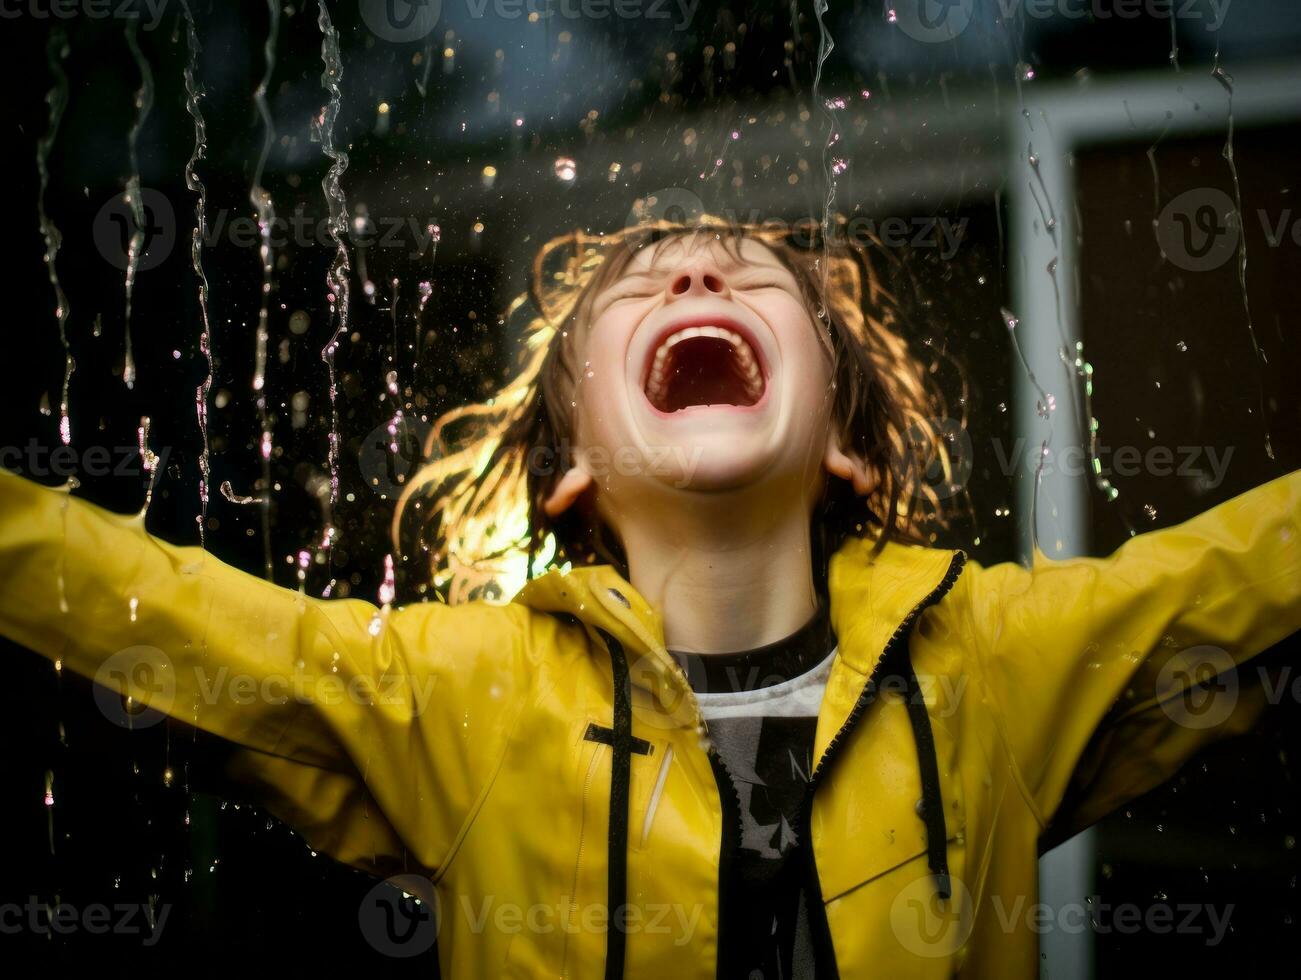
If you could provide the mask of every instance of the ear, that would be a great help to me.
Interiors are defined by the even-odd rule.
[[[856,494],[866,496],[876,489],[879,482],[879,475],[876,468],[862,460],[857,454],[845,452],[841,449],[837,435],[833,432],[828,434],[828,440],[824,460],[824,467],[829,474],[850,482]]]
[[[593,477],[580,464],[569,468],[557,483],[543,503],[543,508],[548,517],[557,517],[567,511],[593,484]]]

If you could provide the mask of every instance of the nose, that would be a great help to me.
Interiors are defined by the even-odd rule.
[[[726,279],[716,264],[708,259],[696,259],[682,266],[669,277],[666,289],[668,301],[688,298],[711,297],[730,298],[730,291]]]

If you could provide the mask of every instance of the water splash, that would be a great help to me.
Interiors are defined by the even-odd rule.
[[[266,97],[268,86],[275,67],[275,53],[279,27],[280,9],[279,0],[267,0],[269,27],[263,47],[264,73],[254,93],[254,100],[263,128],[263,141],[250,188],[250,200],[256,210],[261,241],[259,248],[262,272],[259,309],[256,333],[255,368],[252,383],[261,430],[259,450],[262,468],[261,516],[264,558],[264,574],[268,581],[274,580],[270,535],[270,511],[272,434],[266,404],[266,368],[269,333],[269,302],[273,281],[272,235],[275,219],[274,204],[271,194],[262,184],[266,165],[275,136],[275,130]]]
[[[351,268],[344,240],[348,221],[347,204],[340,180],[349,163],[348,154],[334,145],[334,126],[340,110],[342,69],[338,34],[331,21],[325,0],[318,0],[318,26],[322,35],[321,56],[323,67],[321,86],[330,94],[313,127],[324,154],[333,162],[321,184],[329,207],[328,231],[335,246],[335,256],[327,272],[326,281],[335,328],[321,354],[328,370],[331,419],[328,448],[331,505],[337,505],[339,490],[339,459],[340,437],[337,399],[338,391],[335,357],[340,339],[348,332],[349,296]]]
[[[206,124],[199,104],[206,93],[197,79],[198,57],[201,50],[191,9],[187,0],[181,0],[186,29],[188,61],[183,73],[187,97],[186,106],[194,124],[194,147],[185,169],[187,189],[196,194],[195,223],[191,243],[191,264],[197,280],[201,328],[199,343],[207,368],[206,376],[195,392],[196,416],[202,439],[202,446],[199,457],[200,481],[200,512],[197,518],[201,546],[205,545],[206,523],[210,491],[210,450],[208,434],[208,401],[213,381],[214,369],[208,302],[209,286],[202,260],[202,246],[207,234],[207,192],[196,167],[206,156]]]
[[[230,481],[228,480],[222,482],[219,489],[223,497],[230,503],[243,506],[248,505],[263,504],[263,495],[242,495],[235,492]]]
[[[68,101],[69,91],[68,77],[63,67],[69,48],[65,31],[60,27],[53,29],[47,45],[47,62],[55,82],[45,97],[50,109],[45,136],[37,142],[36,165],[39,177],[39,188],[37,200],[39,223],[45,246],[44,260],[55,299],[54,311],[65,362],[60,401],[59,433],[63,446],[71,443],[71,429],[68,406],[70,380],[75,368],[67,336],[69,305],[57,272],[57,258],[62,242],[62,234],[46,210],[46,199],[49,182],[48,159],[57,136]]]
[[[1262,364],[1268,360],[1259,344],[1254,326],[1247,285],[1248,254],[1246,228],[1243,219],[1242,190],[1234,150],[1235,125],[1233,77],[1223,70],[1220,61],[1218,38],[1211,75],[1225,89],[1227,96],[1227,132],[1222,154],[1228,165],[1234,192],[1235,208],[1234,220],[1238,221],[1238,279],[1248,334],[1255,357],[1258,402],[1261,424],[1265,427],[1264,446],[1266,454],[1270,460],[1276,459],[1268,427],[1268,417],[1265,410]]]
[[[141,84],[135,95],[136,114],[128,135],[128,147],[131,171],[127,181],[125,199],[131,210],[133,229],[128,243],[125,279],[124,343],[125,347],[123,380],[129,390],[134,387],[136,372],[132,346],[131,327],[134,287],[142,250],[145,244],[145,231],[146,219],[143,202],[138,154],[138,139],[140,131],[152,108],[154,96],[153,74],[138,42],[139,18],[128,20],[125,29],[125,39],[141,78]]]

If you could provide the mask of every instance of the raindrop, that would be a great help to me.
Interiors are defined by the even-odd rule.
[[[577,172],[577,163],[571,158],[563,156],[557,158],[554,164],[554,172],[556,177],[562,181],[567,183],[575,180]]]

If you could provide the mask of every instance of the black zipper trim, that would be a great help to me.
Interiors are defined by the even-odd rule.
[[[730,980],[732,974],[727,971],[731,968],[724,956],[724,926],[730,902],[728,898],[729,890],[725,885],[731,880],[737,851],[741,837],[740,799],[736,786],[721,757],[711,741],[707,755],[713,770],[718,791],[722,816],[718,884],[718,915],[719,931],[717,939],[716,966],[716,976],[721,980]]]
[[[808,857],[808,878],[806,900],[812,941],[815,948],[818,978],[839,978],[833,944],[822,895],[811,833],[811,821],[813,797],[817,786],[843,747],[848,736],[874,698],[878,683],[884,670],[892,661],[901,644],[906,643],[916,621],[924,611],[944,598],[953,587],[967,562],[965,552],[956,551],[940,583],[913,608],[893,633],[845,722],[828,744],[808,783],[804,808],[802,831]]]

